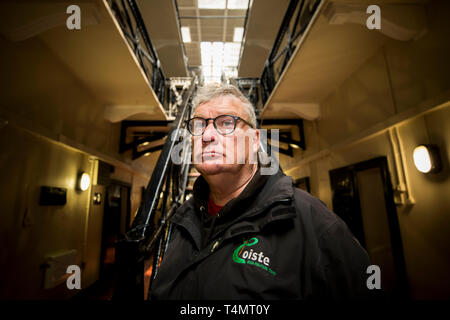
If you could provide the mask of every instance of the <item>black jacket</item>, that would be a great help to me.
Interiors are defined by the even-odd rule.
[[[207,182],[200,176],[194,184],[194,196],[181,206],[172,219],[174,232],[164,259],[152,285],[151,299],[343,299],[368,297],[366,268],[370,264],[368,256],[342,220],[328,209],[320,200],[301,190],[294,188],[292,179],[281,173],[270,176],[261,176],[259,170],[240,195],[225,205],[213,219],[206,213],[209,190]]]

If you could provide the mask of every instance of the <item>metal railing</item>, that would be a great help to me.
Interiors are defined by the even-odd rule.
[[[320,4],[324,0],[291,0],[285,14],[279,29],[274,43],[260,78],[235,78],[231,80],[253,104],[259,125],[261,124],[261,113],[265,105],[281,76],[293,54],[299,41],[310,23]],[[289,134],[281,133],[280,140],[288,145],[288,149],[279,149],[278,151],[289,156],[293,156],[293,146],[305,150],[305,145],[303,129],[303,120],[299,119],[295,120],[291,119],[279,119],[275,120],[265,120],[263,124],[284,124],[295,125],[299,128],[300,141],[293,140]]]
[[[285,69],[295,49],[300,36],[304,33],[322,0],[291,0],[282,22],[273,46],[266,63],[260,79],[262,106],[266,103],[277,82]]]
[[[259,120],[259,115],[261,110],[260,99],[260,78],[246,78],[242,77],[240,78],[235,78],[231,79],[231,83],[238,87],[243,94],[247,97],[254,107],[256,116]]]
[[[175,117],[178,111],[179,107],[182,103],[182,98],[185,91],[188,90],[191,80],[192,82],[192,77],[172,77],[166,80],[166,84],[168,97],[168,101],[166,110],[168,118],[171,119]]]
[[[233,83],[240,88],[242,92],[246,95],[255,107],[257,114],[264,106],[286,67],[293,53],[300,38],[304,33],[322,0],[291,0],[281,24],[274,43],[260,78],[236,78],[232,79]]]
[[[145,261],[152,257],[152,272],[149,285],[149,291],[153,280],[157,273],[170,239],[171,228],[170,219],[184,200],[190,167],[188,159],[181,164],[174,164],[171,160],[171,155],[177,143],[184,143],[185,157],[190,157],[190,139],[186,136],[182,136],[180,129],[185,120],[191,116],[191,99],[198,82],[196,77],[192,82],[188,90],[182,90],[183,98],[181,103],[173,103],[171,109],[175,104],[176,110],[169,110],[177,118],[173,122],[149,183],[144,194],[142,203],[134,220],[131,229],[126,234],[125,238],[117,243],[116,250],[116,264],[119,271],[113,298],[144,299],[144,283]],[[236,85],[244,92],[255,107],[259,119],[259,100],[264,105],[284,70],[295,49],[296,42],[306,29],[310,22],[318,6],[322,0],[291,0],[260,79],[240,78],[234,79]],[[143,69],[162,103],[164,99],[166,82],[159,64],[158,58],[150,41],[135,1],[131,0],[109,0],[111,6],[127,39],[134,50]],[[140,44],[144,42],[145,50]]]
[[[162,105],[164,105],[165,95],[165,78],[160,63],[160,61],[148,34],[146,27],[137,4],[135,0],[107,0],[125,37],[137,58],[142,69]]]
[[[182,104],[175,120],[169,132],[164,146],[161,151],[149,183],[146,189],[141,206],[132,224],[132,228],[126,233],[125,238],[117,243],[116,250],[116,263],[118,274],[113,299],[143,299],[145,295],[144,286],[145,261],[152,257],[152,273],[149,288],[157,272],[169,241],[171,228],[170,219],[180,205],[184,202],[190,167],[191,145],[189,134],[185,131],[181,130],[184,123],[191,115],[191,100],[197,85],[197,80],[193,79],[189,89],[184,92]],[[180,164],[173,163],[171,155],[177,143],[183,143],[183,158]]]

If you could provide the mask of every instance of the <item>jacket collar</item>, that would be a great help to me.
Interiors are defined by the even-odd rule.
[[[229,215],[230,210],[238,206],[242,209],[243,206],[248,205],[249,200],[251,200],[264,186],[270,176],[266,175],[261,175],[261,171],[259,167],[253,178],[244,189],[239,196],[233,199],[226,204],[218,214],[218,218],[222,218],[226,215]],[[210,215],[207,215],[207,205],[210,193],[210,189],[208,184],[203,176],[199,176],[196,180],[193,188],[195,209],[205,214],[208,219]]]
[[[259,168],[258,171],[240,195],[227,203],[221,210],[217,219],[217,224],[220,224],[222,230],[230,228],[226,231],[226,235],[233,236],[240,234],[259,230],[266,224],[273,221],[293,217],[295,210],[290,209],[286,210],[286,207],[293,207],[293,183],[292,178],[279,171],[275,174],[270,176],[262,175]],[[183,204],[178,211],[172,218],[172,222],[182,226],[190,233],[199,249],[201,246],[203,221],[210,218],[207,212],[207,203],[209,195],[209,186],[203,177],[199,176],[193,185],[194,196]],[[265,212],[269,213],[257,222],[249,223],[239,223],[251,217],[253,222],[253,218],[260,215]],[[278,204],[282,204],[283,210],[268,210]]]

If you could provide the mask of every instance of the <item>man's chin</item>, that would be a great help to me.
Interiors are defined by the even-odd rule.
[[[231,172],[235,170],[236,170],[235,166],[228,164],[218,163],[207,161],[198,164],[194,164],[194,167],[203,175],[215,175],[226,172]]]

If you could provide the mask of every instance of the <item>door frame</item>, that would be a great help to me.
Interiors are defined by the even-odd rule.
[[[402,240],[401,236],[396,207],[394,200],[394,192],[391,181],[387,158],[385,155],[374,158],[342,167],[330,170],[329,173],[332,193],[333,209],[335,202],[335,186],[333,183],[333,175],[340,174],[347,172],[351,172],[352,181],[353,201],[357,202],[359,210],[357,213],[361,222],[360,229],[357,233],[364,235],[364,230],[362,222],[362,216],[360,204],[360,200],[358,188],[357,173],[365,170],[377,168],[380,170],[386,207],[386,211],[393,255],[395,272],[398,285],[398,292],[401,297],[409,298],[409,286],[406,274],[406,268],[403,250]],[[361,244],[366,248],[364,238]],[[338,212],[335,213],[339,216]]]
[[[111,179],[109,184],[114,184],[128,189],[128,195],[126,203],[127,209],[126,207],[125,227],[125,232],[126,232],[130,229],[131,211],[131,200],[132,190],[132,186],[130,183],[124,182],[119,180]]]
[[[132,185],[129,183],[114,179],[110,179],[107,185],[104,186],[105,191],[105,195],[104,200],[105,201],[103,213],[103,222],[105,224],[105,212],[107,208],[106,204],[108,193],[108,187],[112,185],[117,185],[121,187],[124,187],[128,189],[128,195],[126,203],[127,209],[126,207],[125,228],[125,233],[130,229],[131,209],[131,201]],[[100,277],[104,272],[104,260],[106,252],[106,246],[104,236],[104,224],[103,224],[102,229],[101,245],[100,264]],[[119,224],[119,237],[120,235],[120,225],[122,222],[122,218],[121,216],[118,222]]]

